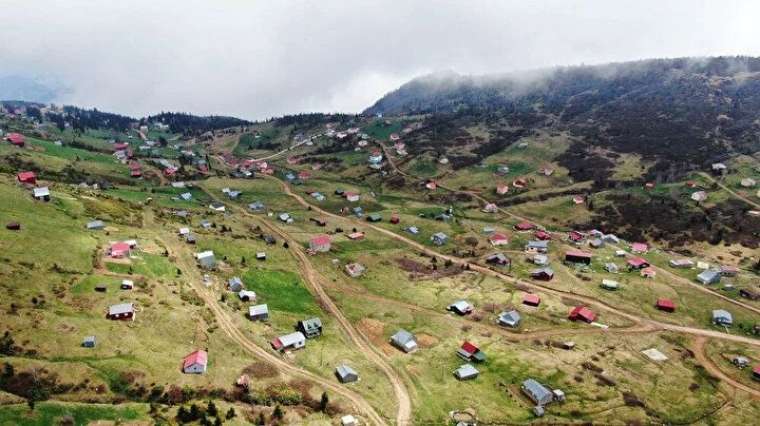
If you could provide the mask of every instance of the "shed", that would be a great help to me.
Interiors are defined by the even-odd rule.
[[[341,383],[349,383],[358,381],[359,376],[357,372],[349,366],[345,364],[342,364],[337,367],[335,372],[336,376]]]
[[[96,337],[94,336],[86,336],[83,340],[81,346],[84,347],[88,348],[92,348],[96,346]]]
[[[120,287],[123,290],[132,290],[134,287],[134,281],[126,279],[122,280]]]
[[[540,305],[541,300],[539,295],[533,294],[526,294],[523,298],[523,304],[536,307]]]
[[[656,304],[656,308],[663,311],[668,312],[674,312],[676,308],[675,304],[672,300],[665,298],[661,298],[657,300]]]
[[[733,324],[733,319],[731,313],[727,311],[722,309],[712,310],[712,317],[713,323],[717,325],[730,326]]]
[[[469,314],[473,312],[473,306],[468,302],[464,300],[460,300],[450,304],[446,309],[457,314],[462,316]]]
[[[629,259],[628,258],[627,263],[630,269],[641,269],[649,267],[650,265],[647,260],[641,257],[634,257]]]
[[[201,374],[206,372],[207,368],[208,359],[208,355],[206,351],[202,350],[198,350],[191,353],[184,358],[182,368],[183,372],[187,374]]]
[[[39,187],[33,189],[33,197],[38,200],[49,201],[50,199],[50,192],[48,187]]]
[[[255,321],[263,321],[268,319],[268,304],[261,304],[259,305],[249,306],[249,319]]]
[[[300,321],[299,321],[296,328],[304,334],[308,338],[312,338],[319,337],[322,333],[322,324],[320,318],[315,317]]]
[[[104,229],[105,225],[103,221],[101,220],[93,220],[95,221],[88,222],[86,226],[87,230],[100,230]]]
[[[619,272],[619,268],[616,263],[609,262],[605,264],[605,270],[608,272],[613,273],[617,273]]]
[[[341,426],[358,426],[358,422],[356,418],[352,415],[346,415],[341,417]]]
[[[551,403],[554,397],[551,391],[540,383],[533,379],[527,379],[522,383],[521,390],[538,406],[544,406]]]
[[[350,276],[354,278],[357,278],[361,276],[366,270],[366,269],[362,264],[358,263],[350,263],[345,266],[346,273]]]
[[[616,281],[608,279],[603,279],[600,286],[604,289],[609,290],[617,290],[619,287],[619,283]]]
[[[120,303],[122,304],[110,305],[107,316],[109,319],[116,320],[134,320],[135,316],[134,306],[133,303]]]
[[[716,284],[720,282],[721,275],[720,271],[708,269],[700,273],[697,277],[697,281],[705,285]]]
[[[479,375],[479,371],[475,367],[470,364],[464,364],[455,370],[453,374],[459,380],[468,380],[475,379]]]
[[[507,245],[509,243],[509,239],[508,238],[505,234],[496,232],[497,233],[494,233],[488,237],[490,243],[495,246]]]
[[[409,353],[415,351],[418,347],[414,335],[403,329],[401,329],[391,336],[390,342],[395,346],[404,352]]]
[[[34,172],[30,171],[26,171],[22,172],[17,173],[17,179],[20,183],[33,185],[36,184],[36,175]]]
[[[588,323],[592,323],[596,318],[595,313],[588,308],[584,306],[577,306],[571,310],[569,315],[569,319],[574,321],[579,320],[584,321]]]
[[[512,327],[513,328],[517,328],[521,321],[521,316],[518,311],[514,310],[509,310],[511,311],[506,311],[501,313],[498,318],[498,324],[504,326]]]
[[[553,279],[554,273],[552,268],[548,267],[543,268],[535,269],[531,271],[531,277],[535,279],[545,281],[549,281]]]
[[[370,213],[366,218],[367,221],[370,222],[379,222],[382,220],[382,216],[378,213]]]
[[[275,339],[271,343],[274,350],[280,351],[284,351],[290,349],[299,349],[305,347],[306,339],[302,332],[295,332],[285,335],[281,336]]]
[[[196,258],[201,268],[208,269],[213,269],[216,265],[216,263],[213,251],[210,250],[202,252],[196,254]]]

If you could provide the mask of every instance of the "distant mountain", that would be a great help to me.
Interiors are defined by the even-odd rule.
[[[35,102],[48,103],[52,102],[59,95],[60,89],[52,87],[35,79],[14,75],[8,76],[0,77],[0,99],[7,100],[14,100]]]

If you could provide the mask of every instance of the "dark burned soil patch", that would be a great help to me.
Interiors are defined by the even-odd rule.
[[[279,372],[277,368],[273,365],[263,361],[257,361],[247,366],[243,369],[243,373],[248,375],[252,378],[270,378],[278,376]]]
[[[453,265],[447,266],[430,263],[429,265],[407,258],[397,258],[396,261],[403,271],[409,272],[412,278],[418,277],[421,278],[436,278],[452,276],[456,275],[462,272],[461,266]]]

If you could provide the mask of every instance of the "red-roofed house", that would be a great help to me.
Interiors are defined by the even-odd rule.
[[[207,368],[208,359],[208,355],[206,351],[202,350],[198,350],[186,356],[183,360],[183,364],[182,368],[184,373],[189,374],[201,374],[206,372]]]
[[[500,195],[503,195],[507,193],[509,189],[509,188],[508,184],[498,184],[496,188],[496,193]]]
[[[359,232],[354,232],[347,235],[347,239],[348,238],[351,240],[361,240],[365,237],[365,233],[363,232],[357,231]]]
[[[523,299],[523,304],[531,306],[539,306],[541,301],[540,297],[538,295],[534,294],[526,294]]]
[[[663,311],[670,312],[674,312],[676,308],[675,304],[672,300],[665,298],[661,298],[657,300],[656,304],[656,308]]]
[[[309,180],[312,177],[311,172],[307,171],[308,170],[303,170],[298,173],[298,179],[302,180],[303,181]]]
[[[656,270],[654,268],[650,267],[645,267],[645,268],[641,270],[640,275],[644,278],[655,278],[656,274]]]
[[[469,341],[465,341],[462,345],[457,351],[458,356],[466,361],[479,362],[485,361],[485,354],[475,345]]]
[[[391,215],[390,219],[390,223],[394,224],[398,224],[400,221],[400,217],[398,213],[397,212],[393,212]]]
[[[529,222],[525,221],[515,224],[514,228],[519,231],[529,231],[535,228],[535,225]]]
[[[127,143],[121,142],[120,143],[116,143],[114,144],[114,148],[116,151],[123,150],[127,149],[129,146]]]
[[[646,259],[639,257],[635,257],[627,260],[627,264],[629,265],[629,268],[636,269],[640,269],[649,267],[650,265]]]
[[[753,378],[756,380],[760,380],[760,365],[759,365],[753,368]]]
[[[543,230],[538,230],[534,235],[537,240],[542,240],[544,241],[551,240],[552,237],[551,234]]]
[[[525,188],[527,185],[527,180],[523,178],[519,178],[515,180],[514,180],[512,184],[515,188]]]
[[[637,253],[646,253],[648,250],[648,245],[645,243],[633,243],[632,242],[631,247],[632,252]]]
[[[569,319],[574,321],[579,320],[586,321],[584,322],[591,323],[596,319],[596,315],[588,308],[584,306],[577,306],[571,310],[569,315]]]
[[[585,237],[581,232],[575,231],[570,231],[568,235],[568,239],[572,242],[577,243],[582,242],[585,238]]]
[[[577,205],[583,204],[585,202],[585,198],[583,196],[577,195],[572,198],[573,203]]]
[[[5,139],[15,146],[23,147],[25,144],[25,136],[21,134],[17,133],[9,133],[6,137]]]
[[[436,190],[437,188],[437,184],[435,181],[431,180],[427,182],[425,186],[428,190]]]
[[[359,194],[354,192],[346,192],[345,191],[344,196],[348,202],[358,202],[360,198]]]
[[[29,184],[33,185],[36,184],[36,175],[34,172],[28,171],[24,171],[26,172],[22,172],[18,173],[17,177],[18,181],[24,184]]]
[[[130,171],[130,176],[135,178],[143,176],[142,175],[142,173],[140,169],[134,169]]]
[[[505,245],[509,243],[509,239],[508,238],[505,234],[499,233],[498,232],[489,236],[489,241],[492,245],[497,246]]]
[[[113,258],[122,258],[129,255],[131,247],[128,243],[124,242],[118,242],[111,245],[109,249],[109,256]]]
[[[315,237],[311,239],[309,245],[310,249],[316,252],[328,252],[331,247],[331,240],[330,236],[324,234]]]

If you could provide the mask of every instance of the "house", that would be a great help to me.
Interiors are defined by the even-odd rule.
[[[313,338],[321,336],[322,332],[322,324],[320,319],[316,317],[315,317],[299,321],[297,324],[296,329],[304,334],[308,338]]]
[[[576,263],[582,263],[587,265],[591,265],[591,258],[594,254],[580,250],[572,250],[565,252],[565,262]]]
[[[535,227],[535,225],[529,222],[525,221],[519,223],[514,226],[514,229],[521,232],[533,230]]]
[[[123,290],[132,290],[134,287],[134,281],[126,279],[122,280],[120,287]]]
[[[606,243],[615,244],[619,244],[620,240],[616,235],[612,234],[606,234],[602,236],[602,240]]]
[[[479,363],[485,361],[486,357],[485,353],[476,346],[469,341],[465,341],[456,353],[459,357],[466,361]]]
[[[190,201],[192,198],[192,193],[188,192],[184,192],[179,195],[179,198],[183,200],[184,201]]]
[[[704,285],[716,284],[720,282],[721,275],[719,271],[709,269],[704,271],[697,275],[697,280]]]
[[[721,163],[714,163],[711,165],[711,169],[714,174],[722,174],[726,172],[727,171],[727,167],[725,164]]]
[[[264,204],[260,201],[256,201],[254,202],[249,204],[248,207],[251,211],[258,212],[262,212],[265,208]]]
[[[652,267],[647,267],[640,270],[640,276],[644,278],[655,278],[656,276],[656,270]]]
[[[508,238],[505,234],[499,233],[498,232],[493,234],[488,237],[489,242],[494,246],[499,246],[506,245],[510,242]]]
[[[196,244],[196,238],[193,234],[189,234],[185,236],[186,243],[191,244]]]
[[[496,193],[499,195],[503,195],[507,193],[509,189],[509,188],[508,184],[498,184],[496,187]]]
[[[288,213],[282,213],[278,215],[278,218],[281,222],[290,224],[291,223],[295,222],[294,221],[293,217]]]
[[[534,379],[527,379],[522,384],[521,389],[525,395],[529,397],[537,406],[542,407],[551,403],[554,399],[553,393],[549,389],[542,385]]]
[[[352,192],[346,192],[345,191],[344,196],[348,202],[358,202],[360,199],[360,197],[358,193]]]
[[[326,252],[330,251],[331,247],[331,239],[329,235],[323,234],[315,237],[310,240],[309,245],[310,250],[317,252]]]
[[[390,340],[391,344],[395,346],[399,349],[406,353],[414,352],[418,347],[414,335],[403,329],[401,329],[391,336]]]
[[[181,227],[180,229],[179,227],[178,234],[181,236],[186,236],[190,234],[190,228],[188,227]]]
[[[324,227],[327,225],[327,221],[323,218],[317,218],[311,217],[313,218],[308,219],[313,222],[318,226],[320,227]]]
[[[212,226],[211,222],[207,220],[201,220],[200,225],[203,229],[210,229]]]
[[[549,251],[549,241],[543,240],[530,240],[525,246],[525,251],[529,253],[545,253]]]
[[[469,380],[477,378],[479,371],[474,367],[470,364],[464,364],[455,370],[453,374],[459,380]]]
[[[760,293],[757,292],[751,289],[743,288],[739,290],[739,295],[744,298],[755,301],[756,300],[760,300]]]
[[[530,276],[534,279],[545,281],[549,281],[553,279],[554,273],[552,268],[548,267],[543,268],[535,269],[531,271]]]
[[[83,340],[81,344],[81,346],[87,348],[91,348],[95,347],[96,343],[96,337],[94,336],[86,336]]]
[[[511,310],[509,311],[505,311],[501,313],[498,317],[497,323],[502,326],[505,326],[514,328],[518,327],[521,321],[521,315],[515,310]]]
[[[244,285],[242,281],[239,277],[235,276],[228,280],[228,287],[229,291],[238,292],[244,289]]]
[[[737,275],[739,271],[737,267],[736,266],[728,265],[724,265],[720,267],[721,276],[725,276],[732,277]]]
[[[548,241],[552,239],[552,238],[551,234],[546,231],[542,230],[539,230],[535,232],[534,237],[538,240],[544,241]]]
[[[364,239],[365,235],[365,233],[360,231],[356,231],[358,232],[353,232],[345,236],[351,240],[356,241]]]
[[[596,318],[595,313],[588,308],[584,306],[577,306],[570,311],[568,318],[573,321],[580,320],[584,321],[588,323],[592,323]]]
[[[306,339],[303,333],[299,332],[296,332],[281,336],[273,340],[271,344],[274,350],[282,352],[288,350],[296,350],[305,347]]]
[[[649,267],[650,265],[646,259],[639,257],[635,257],[628,259],[626,263],[628,264],[629,269],[641,269]]]
[[[23,172],[19,172],[17,175],[17,179],[20,183],[24,184],[35,185],[36,183],[36,175],[34,172],[30,171],[25,171]]]
[[[498,210],[498,208],[496,204],[492,203],[488,203],[483,207],[482,211],[486,213],[496,213]]]
[[[712,310],[712,319],[713,323],[717,325],[730,326],[733,324],[732,314],[727,311],[722,309]]]
[[[619,287],[619,283],[616,281],[608,279],[603,279],[601,283],[600,287],[607,290],[617,290]]]
[[[708,195],[706,191],[697,191],[693,193],[692,193],[690,197],[692,201],[700,202],[704,201],[707,199]]]
[[[420,232],[418,227],[414,226],[410,226],[405,229],[405,230],[411,234],[414,235],[418,235],[419,233]]]
[[[37,187],[33,189],[33,197],[38,200],[49,201],[50,199],[50,192],[48,187]]]
[[[431,236],[431,240],[435,245],[440,246],[446,244],[448,240],[448,236],[444,233],[443,232],[439,232],[437,233],[436,233]]]
[[[669,265],[674,268],[682,268],[686,269],[694,267],[694,263],[692,260],[688,259],[672,259],[669,261]]]
[[[437,183],[433,180],[428,180],[425,185],[426,189],[433,191],[437,189]]]
[[[216,212],[225,212],[226,210],[226,206],[225,208],[224,204],[217,202],[213,202],[209,205],[209,209]]]
[[[238,293],[238,296],[241,301],[255,301],[257,296],[255,292],[250,290],[241,289]]]
[[[754,380],[760,380],[760,365],[757,366],[753,368],[752,376]]]
[[[357,206],[352,209],[352,210],[355,216],[361,218],[363,215],[363,209],[361,206]]]
[[[267,256],[266,252],[257,252],[256,255],[256,259],[260,261],[266,260]]]
[[[202,252],[196,254],[196,258],[201,268],[208,269],[213,269],[216,265],[216,263],[213,251],[210,250]]]
[[[95,221],[88,222],[85,227],[89,230],[100,230],[104,229],[105,225],[103,221],[99,220],[93,220]]]
[[[341,426],[358,426],[358,422],[356,418],[352,415],[346,415],[341,417]]]
[[[631,246],[631,250],[633,253],[637,253],[641,254],[646,253],[649,249],[648,245],[645,243],[632,243]]]
[[[400,221],[400,217],[398,213],[397,212],[393,212],[391,215],[390,219],[390,223],[394,224],[398,224]]]
[[[755,186],[757,182],[754,179],[750,178],[745,178],[741,180],[740,185],[743,187],[747,188],[751,188]]]
[[[589,246],[596,249],[603,248],[605,244],[605,242],[600,238],[596,238],[589,241]]]
[[[540,266],[545,266],[549,264],[549,257],[545,254],[537,254],[533,256],[532,261],[535,265]]]
[[[318,192],[312,192],[310,195],[316,200],[320,202],[325,200],[326,198],[322,193]]]
[[[310,179],[311,179],[312,175],[310,174],[312,173],[307,170],[303,170],[298,173],[298,179],[303,180],[301,181],[306,181]]]
[[[249,311],[248,316],[250,320],[257,321],[264,321],[268,319],[268,304],[261,304],[259,305],[254,305],[249,307]]]
[[[536,307],[540,305],[541,300],[539,295],[533,294],[526,294],[523,298],[523,304]]]
[[[572,199],[573,204],[578,205],[580,205],[584,203],[585,202],[585,198],[584,197],[580,195],[575,195],[577,196],[573,196]]]
[[[604,267],[607,272],[612,273],[617,273],[619,272],[619,268],[617,264],[610,262],[606,263],[605,263]]]
[[[186,356],[183,360],[182,369],[185,374],[201,374],[205,373],[207,369],[208,359],[208,355],[206,351],[202,350],[197,350]]]
[[[473,306],[468,302],[464,300],[460,300],[450,304],[447,308],[447,310],[455,313],[462,316],[469,314],[473,312]]]
[[[107,286],[108,285],[100,283],[102,284],[97,284],[94,289],[97,292],[106,292],[107,290]]]
[[[749,364],[749,360],[747,357],[741,356],[736,356],[732,358],[731,362],[736,366],[741,369],[747,367]]]
[[[357,278],[361,276],[366,270],[365,266],[359,263],[350,263],[345,266],[345,270],[348,275],[354,278]]]
[[[667,312],[674,312],[676,308],[675,304],[672,300],[665,298],[661,298],[656,301],[656,303],[655,307],[660,310]]]
[[[134,320],[135,316],[135,312],[133,303],[120,303],[122,304],[110,305],[107,316],[109,319],[116,320]]]
[[[367,221],[370,222],[379,222],[382,220],[382,216],[378,213],[370,213],[366,218]]]
[[[505,266],[510,264],[510,259],[502,253],[496,253],[489,255],[486,259],[486,263],[501,266]]]
[[[8,133],[5,138],[7,141],[14,145],[19,147],[23,147],[25,144],[25,136],[19,133]]]
[[[342,364],[337,367],[335,372],[336,376],[341,383],[350,383],[358,381],[359,377],[357,372],[347,365],[346,364]]]
[[[585,235],[578,231],[570,231],[568,234],[568,240],[574,243],[578,243],[582,242],[585,238]]]

